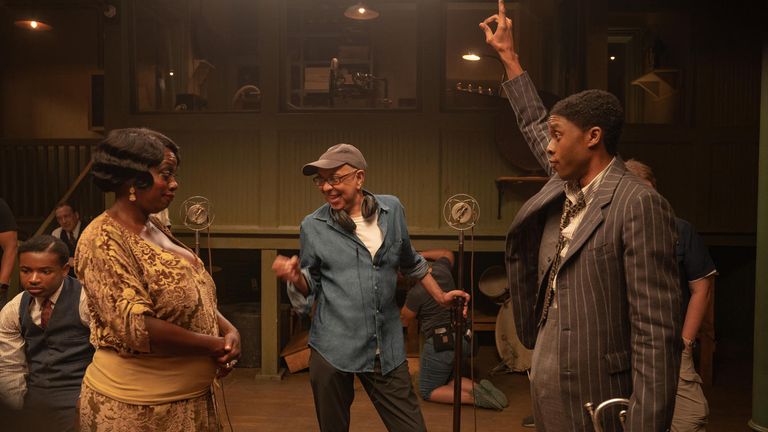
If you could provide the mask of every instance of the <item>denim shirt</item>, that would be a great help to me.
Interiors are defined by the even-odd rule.
[[[309,294],[306,299],[289,283],[288,290],[294,306],[307,311],[313,302],[317,302],[309,337],[309,345],[334,367],[345,372],[373,372],[377,348],[379,350],[382,374],[387,374],[403,363],[406,357],[400,313],[395,298],[398,269],[405,275],[421,279],[428,273],[428,266],[424,258],[415,251],[410,242],[402,205],[395,196],[374,195],[379,205],[378,224],[384,241],[374,257],[354,233],[348,233],[331,218],[329,205],[325,204],[303,220],[300,233],[302,271],[308,282]]]

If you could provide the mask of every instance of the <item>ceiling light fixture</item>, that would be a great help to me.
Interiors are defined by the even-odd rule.
[[[371,20],[380,16],[379,12],[366,6],[363,2],[357,2],[357,3],[347,8],[344,13],[344,16],[351,19],[360,20]]]
[[[48,31],[52,30],[52,26],[41,21],[37,20],[17,20],[13,23],[18,27],[33,31]]]

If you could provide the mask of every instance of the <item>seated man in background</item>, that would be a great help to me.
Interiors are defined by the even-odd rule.
[[[714,289],[714,281],[717,271],[706,246],[701,238],[690,223],[680,218],[675,217],[678,234],[676,249],[680,278],[680,286],[682,295],[681,314],[683,318],[682,337],[684,345],[681,362],[674,413],[671,428],[671,432],[703,432],[707,423],[709,411],[708,404],[701,387],[702,379],[695,370],[692,355],[697,336],[710,304]],[[656,189],[656,179],[651,168],[647,165],[630,158],[625,164],[629,171],[642,179],[650,186]]]
[[[66,245],[69,251],[69,258],[68,262],[70,269],[70,276],[75,277],[74,270],[74,253],[83,227],[80,218],[79,212],[74,209],[70,204],[65,202],[58,205],[55,210],[56,219],[59,227],[53,230],[51,235],[62,240]]]
[[[421,331],[424,337],[424,342],[420,356],[419,391],[423,400],[427,401],[452,404],[454,399],[454,348],[455,335],[451,327],[451,311],[439,305],[421,284],[416,283],[408,292],[405,304],[401,310],[401,320],[404,326],[408,326],[413,319],[418,319],[421,325]],[[469,378],[461,377],[461,404],[473,404],[480,407],[501,410],[509,405],[506,396],[488,380],[482,380],[477,385]],[[456,289],[452,273],[454,254],[450,250],[436,249],[419,252],[431,263],[431,274],[443,291],[448,292]],[[465,337],[462,350],[466,357],[470,354],[470,345]]]
[[[19,246],[20,281],[24,291],[12,299],[0,312],[0,399],[4,405],[16,410],[24,409],[20,421],[20,431],[75,431],[76,406],[84,373],[92,358],[94,350],[89,341],[89,315],[85,295],[78,280],[68,276],[69,251],[62,240],[48,235],[34,236]]]

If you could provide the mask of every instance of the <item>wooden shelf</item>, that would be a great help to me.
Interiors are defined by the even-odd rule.
[[[480,312],[476,310],[473,317],[474,329],[475,332],[480,332],[484,331],[489,332],[495,332],[497,315],[487,315]]]
[[[504,176],[498,177],[495,181],[498,187],[504,187],[510,185],[526,183],[546,183],[549,179],[549,177],[541,176]]]

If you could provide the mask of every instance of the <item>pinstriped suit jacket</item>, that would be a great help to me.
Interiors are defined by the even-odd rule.
[[[675,224],[673,212],[666,200],[627,171],[622,160],[617,157],[610,165],[570,244],[559,271],[557,282],[560,313],[559,343],[560,381],[563,405],[572,430],[592,431],[591,422],[582,405],[587,402],[597,403],[613,397],[630,397],[626,431],[664,431],[669,427],[673,412],[681,345],[680,295],[675,254]],[[547,114],[528,75],[524,74],[503,84],[524,136],[534,154],[551,177],[539,193],[526,202],[516,216],[508,232],[506,243],[506,264],[518,335],[525,346],[534,348],[548,269],[538,263],[547,211],[554,205],[562,208],[565,182],[554,173],[548,163],[546,148],[548,141]],[[605,426],[605,430],[619,430],[618,420]],[[555,250],[543,252],[553,256]]]

